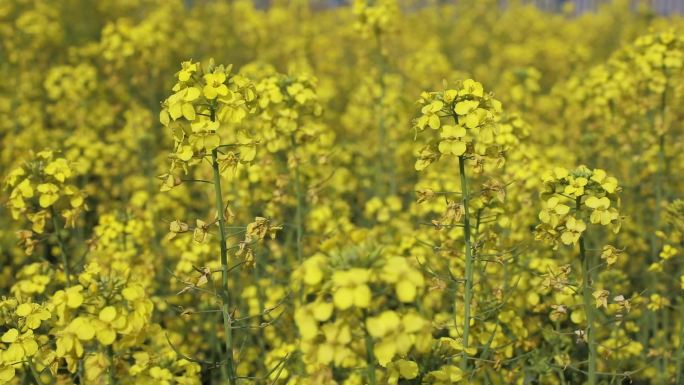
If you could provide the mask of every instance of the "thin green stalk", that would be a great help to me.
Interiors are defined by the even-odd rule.
[[[464,308],[463,335],[462,341],[463,349],[462,360],[460,366],[463,371],[467,370],[468,360],[469,337],[470,329],[471,307],[473,281],[473,261],[471,239],[471,232],[469,220],[469,196],[466,172],[465,171],[465,158],[462,154],[459,158],[460,181],[463,211],[463,222],[465,249],[465,285]]]
[[[229,270],[227,256],[228,253],[225,226],[224,207],[222,199],[221,181],[218,160],[218,152],[215,148],[212,152],[212,164],[214,181],[215,201],[218,219],[220,240],[222,281],[221,287],[222,309],[223,321],[225,337],[226,363],[230,385],[236,385],[236,376],[234,367],[233,352],[233,348],[232,323],[230,311],[231,305],[231,298],[228,286],[228,280]]]
[[[590,258],[586,255],[585,240],[584,236],[580,236],[579,240],[580,252],[580,257],[582,264],[582,289],[584,306],[587,322],[587,326],[585,334],[588,347],[588,373],[587,371],[588,380],[587,385],[595,385],[597,380],[597,360],[596,345],[594,329],[594,305],[592,300],[591,285],[590,287],[591,274],[593,267]],[[576,208],[579,213],[581,205],[581,196],[576,199]]]
[[[57,240],[59,249],[60,249],[60,254],[62,258],[63,267],[66,280],[66,286],[70,288],[71,284],[70,271],[68,263],[68,259],[64,245],[59,233],[59,226],[57,221],[56,212],[51,205],[51,215],[53,224],[53,228],[55,236]]]
[[[564,371],[562,368],[559,367],[555,369],[559,379],[561,383],[561,385],[566,385],[566,381]],[[553,344],[554,356],[559,355],[560,351],[560,345],[559,343],[555,343]],[[560,323],[561,322],[557,321],[555,323],[555,328],[556,332],[560,335],[561,332]]]
[[[266,299],[265,301],[262,285],[260,284],[261,278],[261,273],[258,265],[254,265],[253,270],[254,281],[256,284],[257,291],[256,293],[258,305],[259,309],[265,309],[266,305],[265,306]],[[260,351],[265,352],[267,351],[266,343],[263,332],[260,328],[256,339],[260,349]],[[261,371],[266,371],[267,369],[264,362],[261,360],[259,360],[258,365]],[[261,260],[267,260],[268,250],[264,254]]]
[[[109,366],[107,372],[108,381],[107,382],[108,385],[116,385],[116,383],[114,371],[115,370],[114,365],[114,354],[112,346],[110,345],[107,349],[107,353],[109,360]]]
[[[84,362],[83,360],[79,360],[78,365],[77,374],[79,381],[79,383],[85,383],[85,373]],[[54,378],[52,383],[55,383]]]
[[[679,306],[679,342],[676,355],[675,354],[676,366],[676,385],[683,385],[684,383],[683,373],[684,353],[684,300],[681,300]]]
[[[669,345],[667,335],[670,331],[670,323],[671,315],[669,307],[665,307],[661,310],[662,314],[662,323],[660,329],[659,345],[665,349],[674,349],[674,345]],[[670,354],[664,353],[661,356],[661,364],[662,368],[660,381],[664,384],[668,384],[668,369],[670,366]],[[673,330],[670,332],[674,332]]]
[[[302,240],[304,231],[303,218],[302,190],[301,175],[301,171],[299,167],[299,160],[297,157],[297,143],[293,134],[290,138],[290,144],[295,157],[295,165],[294,172],[295,182],[294,180],[296,206],[295,210],[295,248],[297,256],[297,262],[296,266],[301,266],[303,261],[302,244]],[[303,360],[297,360],[297,371],[299,375],[304,375],[306,371]],[[285,247],[289,249],[292,243],[292,231],[287,231],[285,241]],[[302,304],[304,297],[304,284],[300,283],[299,290],[297,297]],[[299,351],[302,352],[301,339],[299,336],[299,332],[298,328],[295,332],[297,336]],[[284,265],[280,268],[292,271],[294,265],[289,263],[287,266]],[[287,164],[287,158],[283,161]],[[285,262],[279,260],[279,264]]]
[[[382,38],[379,31],[375,31],[377,55],[378,83],[380,87],[378,122],[378,155],[376,161],[376,171],[375,180],[376,184],[375,193],[380,192],[380,196],[385,196],[388,191],[391,194],[395,194],[396,184],[391,178],[389,185],[389,191],[383,179],[387,172],[386,162],[387,154],[386,150],[387,144],[387,136],[384,112],[384,102],[386,91],[385,79],[386,69],[386,65],[383,50]],[[393,167],[390,171],[394,172]]]
[[[367,330],[365,332],[365,343],[367,359],[367,363],[368,377],[369,385],[376,385],[377,383],[376,375],[375,370],[376,369],[374,353],[373,352],[373,342],[371,337]]]
[[[299,162],[296,151],[297,149],[296,143],[293,138],[293,150],[295,158],[295,184],[296,206],[296,249],[298,266],[302,265],[302,249],[303,227],[303,209],[304,211],[303,202],[301,176],[301,172]]]
[[[660,108],[661,126],[662,132],[658,132],[656,125],[655,119],[651,119],[654,130],[658,136],[658,146],[657,161],[654,187],[655,189],[655,204],[652,219],[653,230],[650,234],[651,262],[656,262],[659,258],[659,239],[656,233],[660,230],[661,224],[661,209],[664,196],[664,181],[667,180],[666,170],[665,141],[665,132],[664,128],[666,116],[666,109],[667,85],[662,95]],[[651,330],[651,337],[655,340],[658,332],[659,314],[655,312],[649,316],[649,330]],[[662,384],[666,382],[664,376],[666,371],[667,359],[663,354],[658,361],[659,367],[657,378],[657,382]],[[656,273],[651,273],[651,287],[656,291],[657,280]]]
[[[211,340],[213,345],[212,352],[212,362],[218,362],[222,360],[219,358],[221,355],[221,342],[218,337],[217,333],[213,333],[210,329],[207,333],[211,334]],[[220,370],[221,379],[223,383],[227,383],[229,378],[228,371],[226,365],[221,365]],[[217,318],[217,322],[222,322],[221,320],[222,314],[217,314],[221,317]],[[212,375],[212,381],[215,376]]]
[[[302,242],[303,236],[303,216],[304,206],[302,192],[301,172],[300,167],[299,160],[297,156],[297,147],[294,135],[291,139],[293,151],[295,158],[295,187],[296,207],[295,220],[297,267],[301,266],[303,262]],[[302,281],[300,285],[298,296],[301,304],[304,302],[304,285]],[[303,360],[298,360],[298,368],[300,375],[305,373],[304,363]],[[302,350],[301,343],[301,338],[298,338],[300,351]],[[297,329],[297,335],[299,335],[299,331]]]
[[[37,384],[43,383],[42,382],[40,376],[40,375],[35,368],[33,364],[33,361],[29,359],[28,366],[32,376],[33,376]]]

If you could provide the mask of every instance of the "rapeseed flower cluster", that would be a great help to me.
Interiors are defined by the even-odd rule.
[[[619,0],[583,14],[568,4],[552,13],[528,4],[490,0],[432,1],[358,0],[333,9],[311,1],[273,1],[262,7],[249,0],[68,0],[4,0],[0,6],[0,164],[0,384],[295,384],[299,385],[508,384],[678,384],[684,380],[684,262],[684,186],[679,176],[684,172],[684,24],[678,15],[663,17],[642,4]]]

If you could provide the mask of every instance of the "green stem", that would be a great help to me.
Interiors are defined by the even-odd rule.
[[[373,351],[373,342],[371,336],[366,329],[365,336],[365,343],[367,359],[367,363],[368,377],[369,385],[376,385],[377,383],[376,375],[375,370],[376,368],[375,363],[375,359]]]
[[[295,186],[296,208],[296,217],[295,219],[297,266],[301,266],[303,261],[302,243],[303,235],[303,214],[304,208],[302,192],[301,173],[299,159],[297,156],[297,144],[294,135],[291,139],[293,152],[295,159]],[[304,286],[303,281],[300,284],[298,296],[301,305],[304,303]],[[304,374],[305,370],[303,361],[299,360],[298,370],[300,374]],[[298,338],[300,351],[302,350],[300,337]],[[299,334],[298,329],[296,334]]]
[[[675,354],[676,366],[676,385],[680,385],[684,384],[683,374],[684,352],[684,300],[682,300],[679,305],[679,342],[676,355]]]
[[[225,336],[226,364],[230,385],[236,385],[236,377],[234,368],[233,351],[232,321],[230,313],[231,303],[230,292],[228,286],[228,279],[229,271],[227,253],[228,255],[225,227],[224,207],[222,199],[221,180],[218,161],[218,152],[215,148],[212,152],[212,163],[214,183],[215,201],[218,219],[220,240],[222,281],[221,288],[223,323]]]
[[[303,227],[303,209],[301,177],[301,172],[296,152],[297,148],[293,138],[293,150],[295,158],[295,184],[296,206],[296,249],[298,266],[302,264],[302,249]]]
[[[84,372],[85,372],[84,364],[84,360],[79,360],[78,365],[77,374],[79,381],[79,383],[85,383],[85,376]],[[56,381],[51,382],[54,384],[55,382]]]
[[[253,268],[253,272],[254,280],[257,289],[256,294],[257,298],[258,306],[261,312],[266,308],[266,299],[265,299],[262,285],[260,284],[261,278],[260,265],[255,264]],[[257,338],[256,338],[261,352],[266,352],[267,350],[266,341],[264,335],[263,330],[259,329],[258,332]],[[258,363],[259,369],[263,371],[267,369],[263,360],[259,360]],[[268,260],[267,255],[268,251],[266,251],[260,260],[266,261]]]
[[[109,367],[107,371],[108,380],[107,384],[110,385],[114,385],[116,384],[115,375],[114,370],[115,372],[114,361],[114,354],[112,346],[111,345],[107,347],[107,352],[109,360]]]
[[[462,341],[463,349],[462,360],[460,366],[463,371],[467,370],[468,362],[468,355],[470,326],[472,293],[473,283],[473,261],[471,239],[471,232],[469,220],[469,195],[467,182],[467,178],[465,170],[465,158],[462,154],[459,158],[460,181],[463,211],[463,225],[465,249],[465,287],[464,308],[463,337]]]
[[[53,230],[58,243],[58,246],[60,250],[60,254],[62,258],[63,267],[66,280],[66,286],[69,287],[71,286],[70,270],[69,268],[68,261],[64,244],[60,236],[59,231],[59,226],[57,221],[56,212],[51,205],[51,214],[53,225]]]
[[[40,375],[35,368],[31,359],[29,359],[28,366],[32,376],[33,376],[36,382],[36,384],[41,384],[42,382],[40,376]]]
[[[591,274],[593,267],[590,258],[586,255],[585,240],[584,235],[579,237],[580,257],[582,264],[582,272],[583,276],[582,283],[582,289],[584,306],[587,322],[587,326],[585,334],[588,347],[588,355],[587,359],[588,363],[588,385],[595,385],[597,380],[597,360],[596,345],[594,329],[594,305],[592,300],[591,285],[590,287]],[[579,213],[581,206],[581,197],[577,197],[576,202],[576,208]]]
[[[665,128],[666,110],[667,84],[662,96],[660,109],[662,132],[656,132],[658,136],[657,168],[655,178],[655,205],[653,215],[653,230],[651,233],[651,262],[654,263],[659,259],[660,248],[657,233],[660,229],[661,225],[661,209],[664,196],[664,180],[667,180],[666,170],[667,166],[665,152]],[[655,342],[659,329],[659,322],[658,318],[663,315],[654,312],[649,319],[650,324],[651,335]],[[666,382],[664,377],[666,372],[667,360],[666,355],[660,356],[657,383],[663,384]],[[652,287],[657,293],[657,280],[656,273],[651,273],[652,280]]]
[[[559,367],[555,369],[559,379],[561,383],[561,385],[566,385],[566,381],[565,377],[564,370]],[[560,352],[560,343],[555,343],[553,344],[554,356],[559,354]],[[561,335],[560,322],[556,320],[555,325],[555,329],[558,334]]]
[[[216,358],[222,356],[221,342],[218,337],[216,332],[215,334],[212,330],[206,330],[204,335],[211,334],[210,338],[213,345],[212,354],[211,354],[213,362],[219,362],[221,358]],[[227,383],[229,377],[227,367],[226,365],[221,365],[220,370],[221,379],[223,383]],[[221,319],[217,319],[217,322],[222,322]],[[215,376],[211,376],[211,380],[213,380]],[[216,313],[221,317],[223,315]]]
[[[387,138],[386,125],[384,113],[384,102],[386,94],[385,74],[387,70],[383,50],[382,38],[380,31],[375,31],[375,35],[377,52],[378,83],[380,87],[378,122],[378,156],[376,160],[377,164],[376,171],[376,185],[375,192],[379,192],[384,197],[388,192],[393,195],[396,193],[396,184],[393,177],[390,178],[389,185],[389,190],[383,179],[387,172],[387,155],[386,148],[389,144]],[[393,166],[390,172],[394,173]]]
[[[662,314],[662,323],[660,327],[660,332],[659,345],[663,348],[663,352],[661,356],[661,372],[660,383],[664,384],[668,384],[668,368],[670,368],[670,354],[666,353],[666,350],[674,349],[674,344],[670,345],[667,336],[667,334],[671,332],[674,333],[674,330],[670,330],[670,326],[669,322],[671,318],[671,315],[669,307],[665,307],[661,310]]]

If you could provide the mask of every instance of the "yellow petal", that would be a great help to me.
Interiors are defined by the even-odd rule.
[[[597,198],[593,196],[590,197],[585,200],[585,205],[590,208],[597,208],[600,204],[600,200]]]
[[[16,314],[21,317],[25,317],[31,313],[32,309],[32,308],[31,304],[25,303],[20,305],[19,305],[16,310]]]
[[[402,377],[406,379],[412,379],[416,378],[419,372],[418,366],[416,362],[402,359],[395,362],[397,366]]]
[[[475,109],[479,105],[479,101],[470,100],[467,100],[459,102],[454,106],[454,112],[459,115],[466,115]]]
[[[309,340],[315,338],[318,334],[318,325],[309,312],[303,309],[298,309],[295,313],[295,322],[299,330],[301,336],[303,340]]]
[[[466,147],[467,149],[466,143],[461,141],[454,141],[451,147],[451,153],[454,155],[458,156],[463,155],[466,151]]]
[[[10,329],[2,335],[1,341],[7,343],[12,343],[16,341],[18,337],[19,334],[17,329],[13,328],[11,329]]]
[[[371,291],[367,285],[358,285],[354,290],[354,303],[357,307],[364,308],[369,307],[371,298]]]
[[[209,85],[206,85],[203,89],[204,96],[208,99],[215,99],[217,96],[217,92],[215,88]]]
[[[30,338],[28,339],[24,338],[22,341],[21,346],[23,349],[26,356],[32,356],[36,354],[38,350],[39,347],[37,343],[34,339]]]
[[[15,375],[15,369],[11,366],[7,365],[9,366],[0,365],[0,383],[9,383]]]
[[[183,145],[179,150],[177,153],[178,158],[183,161],[189,161],[193,156],[194,155],[192,147],[188,145]]]
[[[394,356],[396,352],[396,346],[393,340],[383,340],[378,343],[376,343],[374,349],[374,353],[380,365],[384,367],[390,362]]]
[[[183,114],[181,103],[177,102],[169,106],[169,109],[168,109],[170,117],[174,120],[175,120],[179,118],[184,115]]]
[[[431,115],[428,119],[428,124],[432,129],[436,129],[439,128],[441,123],[439,117],[436,115]]]
[[[323,364],[327,364],[331,363],[334,357],[335,350],[334,349],[331,345],[327,344],[323,344],[318,347],[317,357],[318,363]]]
[[[72,291],[68,293],[67,298],[67,306],[71,308],[76,308],[80,306],[83,302],[84,298],[83,297],[79,292],[76,291]]]
[[[170,117],[169,113],[167,109],[162,109],[160,112],[159,116],[159,120],[162,125],[167,126],[170,122]]]
[[[141,287],[136,285],[137,286],[130,286],[122,290],[122,294],[126,300],[130,301],[134,301],[138,299],[143,297],[144,293],[144,291]]]
[[[247,145],[249,146],[243,146],[240,153],[240,160],[244,162],[250,162],[255,159],[256,153],[256,146],[252,145]]]
[[[194,87],[190,87],[186,89],[186,93],[184,97],[184,100],[189,102],[193,101],[199,97],[200,95],[200,91],[198,88]]]
[[[45,208],[49,207],[58,200],[59,196],[59,195],[51,193],[49,194],[42,194],[39,199],[39,203],[41,207]]]
[[[407,280],[400,280],[396,285],[395,290],[396,288],[396,293],[400,301],[406,303],[414,301],[416,294],[416,289],[415,285],[411,282]]]
[[[88,322],[80,318],[81,321],[74,326],[76,330],[75,331],[78,339],[86,341],[92,339],[95,334],[95,330],[92,325]],[[78,319],[73,322],[75,322],[80,319]]]
[[[322,322],[326,321],[331,317],[333,310],[333,304],[326,302],[322,302],[320,303],[316,303],[313,308],[313,312],[314,318],[318,321]]]
[[[114,320],[117,314],[116,309],[112,306],[107,306],[100,311],[99,315],[99,319],[104,322],[108,323]]]
[[[190,121],[193,121],[196,117],[196,115],[195,110],[193,105],[189,103],[184,103],[182,106],[182,113],[185,118]]]
[[[104,345],[110,345],[115,341],[116,337],[116,333],[113,329],[109,328],[105,328],[100,330],[97,332],[97,337],[98,341]]]
[[[354,301],[354,292],[351,288],[343,287],[340,288],[334,293],[333,298],[334,305],[339,309],[344,310],[349,308],[353,305]]]

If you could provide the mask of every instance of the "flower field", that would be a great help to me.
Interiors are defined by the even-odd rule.
[[[1,0],[0,9],[0,384],[319,385],[508,385],[684,385],[684,17],[660,14],[635,1],[608,1],[595,11],[577,12],[570,1],[553,14],[519,1],[473,0],[445,1],[355,0],[335,8],[301,0],[274,0],[267,6],[244,0]]]

